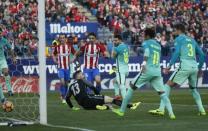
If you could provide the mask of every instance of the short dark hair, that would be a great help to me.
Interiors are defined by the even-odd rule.
[[[122,36],[118,34],[113,37],[115,38],[119,38],[117,39],[122,40]]]
[[[82,71],[80,70],[76,71],[73,75],[73,79],[77,79],[77,75]]]
[[[96,39],[96,34],[93,32],[91,32],[88,34],[88,38],[90,36],[94,36]]]
[[[179,30],[184,33],[185,31],[185,24],[181,23],[176,23],[178,24],[174,24],[176,25],[174,26],[176,30]]]
[[[156,35],[155,28],[153,27],[149,28],[146,28],[144,32],[145,34],[145,36],[149,36],[151,38],[155,38]]]

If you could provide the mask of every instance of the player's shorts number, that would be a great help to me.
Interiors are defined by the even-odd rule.
[[[188,44],[187,46],[189,50],[188,52],[188,56],[193,56],[194,54],[193,48],[192,44]]]
[[[123,54],[124,58],[124,62],[127,63],[129,62],[129,56],[128,51],[125,51]]]
[[[80,93],[80,89],[78,83],[74,83],[76,84],[73,84],[71,88],[73,92],[74,96],[75,96]]]
[[[158,51],[153,51],[153,64],[155,65],[159,64],[159,61],[160,55]]]

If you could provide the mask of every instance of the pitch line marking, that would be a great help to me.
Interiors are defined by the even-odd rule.
[[[57,125],[49,124],[45,124],[47,125],[43,125],[46,126],[50,127],[59,128],[70,129],[82,131],[96,131],[94,130],[84,128],[74,127],[67,126]]]

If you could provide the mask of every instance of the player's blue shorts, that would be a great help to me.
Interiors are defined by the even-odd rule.
[[[58,69],[58,76],[61,80],[63,77],[65,81],[68,81],[70,78],[70,69]]]
[[[100,75],[99,70],[98,68],[92,69],[88,69],[84,68],[83,71],[84,74],[87,80],[93,82],[95,78],[95,76]]]

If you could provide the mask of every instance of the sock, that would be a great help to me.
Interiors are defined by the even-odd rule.
[[[191,92],[193,96],[193,98],[194,98],[196,103],[198,107],[198,110],[201,112],[205,112],[205,111],[202,104],[201,98],[199,93],[196,89],[192,89]]]
[[[168,98],[170,94],[170,86],[166,84],[164,86],[165,92],[167,96]],[[165,109],[165,104],[162,100],[161,98],[159,110],[164,111]]]
[[[165,93],[164,93],[160,95],[161,99],[162,102],[163,100],[163,104],[164,103],[166,108],[167,108],[169,115],[173,115],[174,114],[172,108],[172,106],[169,99]]]
[[[60,87],[60,91],[62,98],[65,98],[66,93],[66,89],[64,85],[61,85]]]
[[[67,94],[67,89],[68,91],[67,86],[64,86],[65,90],[64,88],[64,95],[65,93],[64,99]]]
[[[2,103],[3,103],[3,102],[5,99],[5,97],[3,93],[2,85],[0,83],[0,99]]]
[[[101,84],[96,84],[96,88],[98,91],[100,95],[101,89]]]
[[[113,99],[113,102],[112,103],[118,106],[121,106],[122,105],[122,101],[121,100]],[[132,104],[127,104],[127,108],[128,108],[132,107]]]
[[[122,104],[120,110],[121,112],[125,112],[127,106],[131,98],[132,98],[133,90],[132,88],[129,88],[125,97],[122,102]]]
[[[122,98],[124,99],[126,95],[126,89],[125,85],[121,84],[120,86]]]
[[[115,82],[113,82],[113,83],[114,88],[115,96],[119,96],[119,87],[117,83]]]
[[[113,102],[112,103],[116,105],[121,106],[122,102],[121,100],[113,99]]]
[[[11,88],[11,79],[9,75],[5,76],[4,76],[6,84],[6,86],[8,90],[8,91],[12,91]]]

